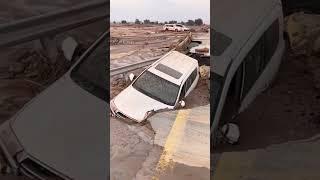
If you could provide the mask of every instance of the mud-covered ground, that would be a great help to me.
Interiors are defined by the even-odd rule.
[[[160,56],[164,54],[173,48],[181,42],[186,36],[189,32],[181,32],[163,31],[161,25],[127,25],[111,24],[110,33],[111,31],[110,48],[110,69],[123,66],[148,59],[153,57]],[[201,33],[201,27],[196,26],[192,28],[196,31],[193,33]]]
[[[320,133],[320,40],[319,22],[320,15],[312,14],[307,14],[300,12],[291,15],[285,18],[286,23],[285,26],[286,33],[288,34],[286,54],[278,74],[272,86],[259,96],[248,109],[243,112],[238,119],[239,125],[241,129],[241,138],[239,146],[236,146],[228,150],[242,150],[263,148],[272,144],[278,144],[293,140],[306,139]]]
[[[201,108],[209,105],[209,97],[208,82],[204,79],[200,79],[197,86],[185,100],[186,104],[185,110],[190,112],[190,116],[186,116],[186,120],[177,120],[176,119],[178,111],[169,111],[161,113],[157,113],[149,119],[147,123],[139,124],[125,121],[110,116],[110,128],[111,180],[147,180],[154,179],[169,180],[173,179],[198,180],[209,180],[209,108]],[[184,38],[187,32],[163,32],[161,26],[127,26],[119,25],[111,27],[111,50],[110,59],[111,68],[137,62],[147,58],[165,54],[176,45]],[[118,76],[112,78],[110,82],[110,98],[113,98],[131,83],[124,77]],[[144,69],[140,69],[132,73],[138,75]],[[164,160],[168,156],[172,157],[171,162]],[[199,147],[190,148],[190,142]],[[184,122],[186,128],[180,127]],[[172,168],[162,168],[168,165]],[[172,148],[180,143],[179,147]],[[181,135],[181,139],[175,138]],[[197,115],[200,111],[202,116]],[[179,125],[175,125],[177,121]],[[191,109],[198,109],[193,111]]]
[[[313,65],[308,63],[309,57],[296,57],[289,53],[288,55],[283,61],[276,79],[270,88],[256,98],[256,100],[250,105],[248,109],[241,113],[237,120],[241,131],[241,137],[238,145],[222,145],[216,149],[217,152],[234,151],[246,151],[249,149],[255,149],[264,148],[270,145],[283,143],[295,140],[306,139],[320,133],[320,90],[316,88],[316,86],[310,66],[315,68],[316,64]],[[320,57],[316,59],[320,62]]]
[[[320,50],[319,41],[320,37],[319,24],[320,15],[298,13],[286,18],[286,24],[285,28],[288,35],[286,53],[276,77],[271,86],[258,96],[250,106],[236,118],[235,122],[239,125],[241,133],[239,143],[235,145],[221,144],[213,150],[212,161],[212,172],[214,170],[221,154],[225,152],[230,152],[247,151],[257,149],[265,149],[274,145],[294,141],[308,139],[320,133],[320,58],[319,54]]]

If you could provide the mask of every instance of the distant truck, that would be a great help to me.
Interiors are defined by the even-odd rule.
[[[174,31],[179,32],[184,31],[188,31],[191,30],[183,25],[179,24],[166,24],[163,26],[163,30],[168,31]]]

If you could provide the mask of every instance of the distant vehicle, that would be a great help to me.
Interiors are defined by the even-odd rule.
[[[165,55],[146,69],[133,81],[133,76],[130,77],[133,82],[110,102],[111,113],[115,116],[124,119],[130,119],[137,122],[141,122],[147,119],[151,115],[159,110],[172,109],[185,106],[184,100],[196,86],[199,79],[199,69],[197,60],[194,59],[186,55],[176,51],[171,51]]]
[[[221,135],[221,127],[228,126],[229,121],[235,122],[235,118],[240,112],[244,111],[255,98],[260,93],[268,87],[277,73],[285,50],[285,43],[283,35],[284,23],[281,2],[280,0],[263,0],[259,1],[251,0],[241,0],[237,1],[229,0],[217,0],[215,3],[215,11],[213,11],[213,18],[212,24],[214,28],[212,41],[215,45],[213,51],[213,63],[210,76],[211,80],[211,133],[215,144]],[[247,14],[248,10],[250,10],[250,14]],[[233,6],[229,6],[230,2]],[[238,139],[233,137],[232,139]]]
[[[184,31],[188,31],[191,30],[183,25],[179,24],[166,24],[163,26],[163,30],[168,31],[174,31],[179,32]]]
[[[106,145],[105,138],[107,133],[106,124],[106,111],[109,101],[108,90],[106,85],[109,81],[106,77],[106,59],[108,46],[107,39],[110,33],[104,33],[75,63],[67,73],[28,103],[11,119],[7,121],[0,126],[0,148],[14,172],[21,173],[34,179],[39,179],[43,180],[47,179],[70,180],[107,179],[108,175],[106,170],[107,154],[108,150]]]

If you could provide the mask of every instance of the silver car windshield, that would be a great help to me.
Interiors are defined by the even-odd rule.
[[[179,92],[180,87],[177,85],[158,76],[148,71],[145,71],[132,85],[135,89],[144,94],[167,105],[174,106]]]

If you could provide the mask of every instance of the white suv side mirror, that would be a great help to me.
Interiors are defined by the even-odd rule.
[[[135,79],[135,75],[132,73],[130,73],[129,76],[129,78],[131,82]]]
[[[184,108],[186,104],[185,105],[185,101],[182,100],[180,101],[179,102],[180,107]]]
[[[79,44],[74,38],[70,37],[69,37],[65,39],[64,39],[62,43],[61,48],[65,58],[69,61],[71,61],[75,53],[76,49],[79,45]]]
[[[222,130],[222,131],[224,135],[227,139],[227,142],[231,144],[236,144],[239,140],[240,135],[240,131],[238,125],[237,125],[233,123],[228,123],[224,125],[221,130]]]

